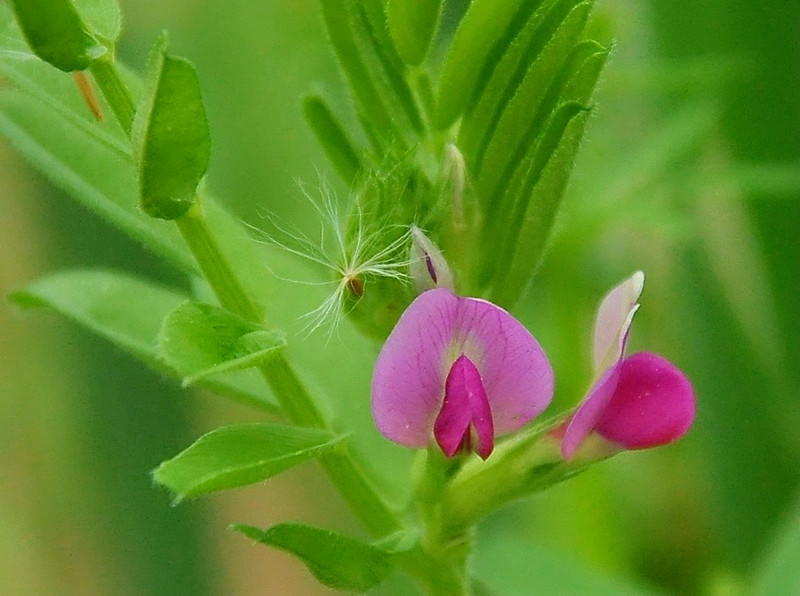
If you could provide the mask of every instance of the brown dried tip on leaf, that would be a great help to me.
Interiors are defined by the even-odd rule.
[[[103,114],[102,109],[94,89],[90,81],[84,71],[74,71],[73,74],[75,80],[82,97],[97,121],[102,121],[104,117]]]

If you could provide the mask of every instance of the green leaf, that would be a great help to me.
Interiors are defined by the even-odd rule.
[[[322,0],[323,17],[335,52],[351,89],[357,113],[366,134],[376,151],[383,153],[394,147],[404,148],[409,144],[406,135],[413,131],[420,133],[424,130],[424,125],[413,95],[406,78],[406,67],[397,53],[386,26],[386,16],[382,0]]]
[[[49,307],[98,334],[144,361],[163,370],[155,354],[155,341],[163,317],[187,298],[179,293],[124,274],[103,270],[77,270],[62,272],[39,279],[24,289],[10,293],[9,300],[22,307]]]
[[[323,584],[329,587],[352,592],[363,593],[380,584],[392,570],[389,553],[376,547],[331,531],[294,523],[277,524],[265,531],[248,525],[233,525],[232,529],[258,542],[287,551],[302,560],[312,574]]]
[[[355,22],[356,37],[369,70],[375,76],[380,92],[386,96],[388,102],[393,108],[393,116],[404,118],[403,126],[410,127],[418,133],[422,133],[424,128],[419,111],[410,87],[406,79],[408,71],[397,51],[387,27],[387,17],[383,0],[360,0],[354,4],[358,17]]]
[[[4,4],[0,4],[0,30],[4,30],[8,29],[15,19],[13,11],[6,3],[2,3]]]
[[[179,293],[122,273],[102,270],[77,270],[62,272],[37,280],[24,289],[10,293],[9,299],[20,307],[46,307],[54,310],[104,338],[161,372],[180,378],[174,369],[168,367],[157,350],[157,340],[163,319],[187,299]],[[201,379],[197,385],[271,412],[278,412],[278,406],[272,401],[262,379],[240,375],[227,375],[210,379]]]
[[[488,226],[484,240],[488,246],[502,238],[503,245],[500,250],[494,249],[484,262],[484,275],[493,276],[492,300],[507,307],[511,307],[534,272],[545,248],[582,135],[588,109],[580,103],[568,102],[555,111],[537,145],[532,148],[524,161],[528,166],[519,168],[507,191],[514,205],[506,219],[498,216],[494,226]],[[534,197],[533,193],[538,184],[539,191]],[[542,182],[546,171],[549,176]]]
[[[502,116],[514,99],[530,71],[539,69],[552,71],[564,62],[571,48],[569,43],[555,44],[555,55],[547,62],[536,63],[543,51],[547,48],[563,23],[573,11],[579,0],[556,0],[546,3],[538,10],[526,14],[522,26],[515,27],[516,33],[502,48],[493,69],[485,75],[485,86],[476,89],[459,132],[459,146],[471,167],[480,162],[488,142],[494,134]],[[536,92],[535,72],[527,80]],[[573,29],[569,27],[561,37],[568,37]],[[550,81],[540,81],[540,88],[545,88]],[[579,18],[577,23],[583,28]]]
[[[42,60],[65,72],[84,70],[96,59],[103,55],[108,51],[88,29],[70,0],[12,0],[11,3],[21,29],[33,52]]]
[[[0,42],[7,53],[0,53],[0,75],[13,85],[0,90],[0,133],[33,165],[57,186],[65,190],[77,201],[124,231],[134,239],[186,271],[196,271],[196,265],[176,230],[167,223],[142,216],[137,206],[136,175],[131,158],[129,143],[114,122],[95,123],[75,90],[73,81],[43,63],[19,55],[21,40],[18,33],[10,29],[0,38]]]
[[[174,493],[176,502],[202,494],[244,486],[263,481],[305,461],[331,451],[343,437],[337,437],[325,430],[266,423],[254,423],[223,427],[206,434],[185,450],[173,458],[162,463],[153,473],[154,480]]]
[[[464,112],[476,89],[483,86],[503,51],[507,48],[516,32],[520,20],[524,21],[534,11],[540,0],[506,0],[500,3],[493,0],[474,0],[460,23],[442,67],[437,98],[434,125],[438,129],[447,128]]]
[[[510,165],[515,166],[535,135],[541,132],[542,125],[555,107],[560,89],[557,75],[563,68],[570,54],[580,38],[591,8],[591,2],[585,2],[576,6],[567,16],[527,70],[514,95],[502,109],[494,126],[484,131],[483,140],[476,150],[472,161],[474,173],[479,179],[483,198],[490,201],[508,175],[507,169]],[[555,93],[549,90],[555,86]],[[552,99],[545,101],[548,95]]]
[[[607,50],[595,42],[588,41],[577,45],[564,66],[543,94],[540,105],[526,133],[513,149],[509,147],[505,155],[499,153],[487,164],[486,175],[482,180],[485,185],[494,182],[494,188],[483,188],[484,209],[491,214],[487,239],[503,229],[504,222],[516,227],[527,211],[529,223],[521,227],[531,235],[518,241],[517,246],[522,247],[527,271],[532,273],[538,264],[565,189],[583,130],[582,124],[575,130],[576,138],[569,143],[571,148],[561,160],[561,165],[550,169],[551,179],[539,184],[537,178],[554,151],[558,145],[566,123],[581,109],[590,97],[608,54]],[[507,265],[509,259],[518,260],[512,251],[499,258]],[[544,127],[543,122],[551,113],[550,122]],[[501,177],[493,176],[494,169],[501,173]],[[497,272],[496,266],[491,264],[492,274]],[[534,229],[527,230],[532,222],[536,224]],[[556,101],[562,104],[555,110]],[[509,241],[514,242],[515,238],[508,236]]]
[[[123,231],[145,247],[188,273],[196,273],[199,269],[174,225],[168,222],[144,216],[138,207],[136,171],[132,161],[129,141],[111,118],[99,123],[92,118],[74,87],[74,82],[43,62],[31,59],[15,26],[0,35],[0,74],[10,85],[0,90],[0,133],[39,171],[78,202]],[[270,281],[264,266],[265,260],[277,258],[276,252],[253,241],[239,221],[208,196],[203,196],[203,204],[208,223],[227,258],[233,263],[252,301],[262,306],[270,295]],[[137,95],[140,83],[136,77],[123,70],[127,84]]]
[[[576,110],[571,117],[561,137],[558,147],[551,156],[539,178],[533,185],[532,190],[528,186],[522,191],[530,196],[527,209],[521,216],[521,220],[505,276],[495,285],[492,295],[498,302],[509,306],[514,304],[537,269],[545,253],[558,210],[571,173],[589,112],[584,110]]]
[[[361,168],[359,155],[348,137],[346,132],[334,115],[327,104],[321,97],[315,95],[304,98],[302,105],[303,113],[308,124],[334,167],[345,182],[349,184],[353,181]]]
[[[575,101],[587,103],[592,95],[599,76],[605,64],[610,52],[610,48],[606,48],[594,41],[584,41],[576,46],[569,60],[563,69],[560,78],[563,82],[563,88],[560,93],[560,101]]]
[[[165,222],[143,217],[136,207],[135,174],[129,157],[108,151],[108,144],[95,135],[61,118],[59,114],[21,93],[0,93],[0,133],[41,172],[57,186],[64,189],[78,201],[126,232],[133,238],[186,271],[196,271],[196,266],[191,256],[184,246],[177,231]]]
[[[436,29],[442,6],[441,0],[389,0],[387,7],[387,17],[390,32],[399,54],[407,64],[415,66],[420,64],[424,60]]]
[[[132,128],[132,142],[139,171],[140,205],[143,211],[152,217],[164,219],[174,219],[183,215],[194,202],[197,186],[208,168],[211,143],[205,109],[201,97],[198,78],[192,65],[184,59],[170,56],[166,53],[168,42],[166,33],[162,33],[151,50],[145,87]]]
[[[108,47],[114,47],[121,31],[121,12],[117,0],[75,0],[75,5],[88,29]]]
[[[184,376],[184,386],[213,375],[254,367],[272,357],[286,344],[284,335],[277,331],[267,331],[254,324],[244,320],[224,309],[211,305],[187,301],[176,308],[165,317],[159,333],[158,347],[165,362]]]

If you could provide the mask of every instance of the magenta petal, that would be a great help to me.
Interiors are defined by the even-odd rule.
[[[594,330],[593,361],[596,373],[603,371],[622,358],[629,329],[635,312],[638,308],[638,300],[643,289],[644,275],[642,271],[638,271],[629,278],[614,288],[605,296],[599,308]]]
[[[425,448],[431,439],[434,421],[440,408],[444,394],[446,376],[449,370],[448,349],[455,332],[459,298],[446,289],[436,289],[425,292],[416,298],[403,314],[383,346],[376,362],[372,382],[372,411],[377,427],[382,434],[393,441],[410,447]]]
[[[479,371],[468,357],[462,354],[455,361],[446,379],[445,397],[440,411],[434,423],[434,435],[437,442],[447,456],[452,457],[459,451],[468,452],[474,450],[484,460],[493,452],[494,442],[494,433],[491,410],[481,379]]]
[[[630,356],[622,361],[616,390],[594,429],[603,437],[628,449],[643,449],[670,443],[682,437],[692,425],[695,415],[695,399],[692,385],[681,371],[665,359],[655,354],[644,352]]]
[[[445,381],[456,358],[463,354],[472,362],[479,373],[489,404],[496,434],[503,434],[521,427],[546,408],[552,398],[554,381],[551,367],[542,349],[530,333],[511,315],[499,307],[484,300],[457,297],[447,289],[439,288],[423,293],[407,308],[385,343],[376,363],[372,383],[372,409],[377,428],[389,439],[409,447],[425,447],[432,438],[435,420],[445,398]]]
[[[554,387],[554,375],[549,362],[541,346],[526,328],[505,310],[487,301],[470,298],[462,298],[459,305],[457,332],[454,343],[459,353],[465,353],[479,370],[492,412],[495,434],[502,435],[520,428],[547,408],[552,398]]]
[[[619,380],[622,365],[616,364],[607,370],[593,386],[570,420],[562,440],[561,449],[562,455],[565,460],[569,461],[589,434],[594,430],[613,396]]]

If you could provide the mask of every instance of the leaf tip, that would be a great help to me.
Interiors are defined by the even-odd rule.
[[[9,303],[21,308],[27,308],[44,307],[47,303],[27,290],[13,290],[6,295],[6,299]]]
[[[164,487],[170,493],[172,497],[170,500],[170,506],[175,507],[182,503],[188,496],[186,492],[176,492],[166,479],[163,478],[163,474],[164,462],[151,472],[151,479],[154,485]]]
[[[238,523],[233,523],[228,526],[228,529],[233,532],[244,535],[246,537],[256,541],[260,541],[260,537],[264,534],[264,531],[251,525]]]

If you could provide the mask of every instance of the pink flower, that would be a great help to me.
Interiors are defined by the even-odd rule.
[[[616,287],[605,297],[600,306],[595,326],[594,347],[595,382],[567,425],[561,445],[562,456],[569,461],[587,437],[594,432],[620,449],[643,449],[671,443],[682,437],[689,429],[695,417],[695,399],[692,385],[683,373],[667,360],[655,354],[644,352],[624,357],[629,330],[643,288],[644,274],[637,271],[633,276]]]
[[[445,287],[422,292],[406,310],[386,341],[376,362],[372,383],[372,410],[377,427],[384,436],[407,447],[426,448],[433,437],[448,457],[472,450],[485,460],[494,449],[494,438],[520,428],[545,409],[552,398],[554,381],[551,367],[539,343],[516,319],[500,307],[480,299],[458,297]]]

